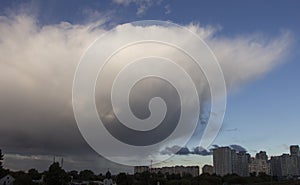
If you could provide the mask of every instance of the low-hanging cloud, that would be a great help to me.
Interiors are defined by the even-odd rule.
[[[72,24],[65,22],[53,25],[39,25],[37,18],[25,14],[0,17],[0,83],[1,87],[0,96],[0,145],[6,153],[25,155],[52,155],[75,156],[85,155],[93,152],[87,145],[79,132],[73,115],[71,99],[73,77],[81,55],[91,42],[107,30],[97,22],[93,22],[82,25]],[[229,37],[218,35],[218,28],[210,26],[203,27],[196,24],[191,24],[185,26],[203,38],[210,46],[218,59],[224,74],[227,86],[229,90],[265,74],[283,61],[286,55],[292,38],[288,31],[275,36],[267,39],[260,35],[254,34]],[[128,31],[128,28],[137,31],[147,31],[151,34],[158,34],[184,40],[184,35],[179,35],[170,28],[158,27],[138,27],[130,25],[119,26],[117,31]],[[198,149],[194,152],[200,155],[211,152]],[[181,148],[180,152],[186,153],[191,151]],[[194,44],[192,41],[185,44]],[[130,30],[127,35],[130,36]]]
[[[213,154],[213,150],[218,148],[221,146],[216,145],[212,145],[212,147],[208,149],[206,149],[200,146],[190,149],[187,147],[181,147],[177,145],[175,145],[171,147],[167,147],[163,150],[161,152],[162,155],[171,155],[175,153],[177,155],[195,155],[206,156],[211,155]],[[247,152],[247,151],[243,146],[235,144],[227,146],[238,153],[239,152]]]

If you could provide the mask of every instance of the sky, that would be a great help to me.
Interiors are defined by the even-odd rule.
[[[270,155],[278,155],[289,152],[289,144],[300,144],[299,126],[300,114],[300,101],[299,70],[300,44],[299,1],[239,1],[235,0],[225,1],[158,1],[148,0],[76,1],[14,1],[2,0],[0,4],[0,82],[1,86],[0,101],[0,147],[5,155],[4,167],[15,170],[33,167],[43,171],[51,164],[55,155],[57,161],[64,157],[65,169],[91,169],[98,173],[105,172],[108,168],[115,173],[122,171],[132,172],[132,167],[117,164],[109,161],[98,155],[87,143],[81,135],[77,126],[72,109],[72,81],[80,58],[86,48],[101,34],[119,25],[140,20],[155,20],[170,21],[188,28],[205,40],[217,57],[224,74],[228,94],[225,115],[222,127],[218,135],[206,152],[197,153],[196,146],[188,146],[190,151],[177,155],[158,165],[201,165],[213,162],[209,150],[214,147],[231,145],[237,148],[241,147],[253,155],[263,149]],[[173,30],[159,27],[153,32],[146,27],[143,33],[155,33],[160,38],[160,33],[168,31],[164,36],[179,40],[190,39]],[[126,33],[128,38],[134,37],[133,33],[125,31],[132,28],[133,32],[139,33],[135,26],[118,26],[120,32]],[[122,39],[122,34],[116,33],[110,40]],[[162,153],[172,152],[172,147],[166,147]],[[171,51],[160,54],[176,57]],[[187,45],[197,47],[197,42],[191,41]],[[159,88],[166,85],[158,84]],[[141,92],[146,87],[141,86]],[[203,102],[208,99],[204,96]],[[111,45],[116,44],[112,40]],[[136,103],[137,108],[141,105]],[[199,89],[205,91],[204,87]]]

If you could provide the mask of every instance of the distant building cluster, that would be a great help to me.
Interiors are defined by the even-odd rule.
[[[137,173],[141,173],[149,171],[149,172],[154,173],[161,173],[166,175],[167,174],[179,174],[181,177],[188,174],[193,175],[191,176],[195,177],[199,175],[199,166],[177,166],[169,167],[155,168],[151,168],[147,166],[137,166],[134,168],[134,172]]]
[[[297,145],[293,145],[295,146],[290,146],[290,154],[283,154],[280,156],[275,156],[271,157],[270,161],[271,171],[272,175],[281,177],[292,176],[300,176],[300,165],[299,150],[299,146]]]
[[[267,175],[276,176],[280,178],[289,178],[300,177],[300,151],[298,145],[290,145],[290,154],[283,154],[280,156],[271,156],[270,159],[265,151],[261,151],[254,156],[256,157],[251,157],[250,154],[244,151],[237,152],[237,151],[229,147],[220,147],[213,149],[213,165],[209,165],[207,164],[202,167],[202,173],[206,173],[211,175],[214,174],[222,176],[230,174],[236,174],[242,177],[253,175],[258,175],[262,173]],[[168,174],[179,174],[182,178],[185,174],[189,174],[195,177],[199,175],[199,166],[177,166],[171,167],[151,168],[148,166],[137,166],[133,169],[135,173],[141,173],[146,172]]]
[[[251,173],[257,175],[260,173],[264,173],[268,175],[271,175],[270,160],[269,162],[268,157],[265,151],[259,151],[261,152],[257,153],[255,157],[251,157],[249,163],[249,173]]]
[[[290,154],[283,154],[280,156],[273,156],[269,159],[265,151],[261,151],[257,153],[255,157],[251,157],[249,153],[243,152],[238,152],[228,147],[223,147],[217,148],[213,150],[213,166],[205,165],[202,169],[202,173],[216,174],[222,176],[229,174],[236,174],[240,176],[248,176],[251,174],[256,174],[263,173],[274,176],[281,177],[300,177],[300,154],[298,145],[291,145],[290,148]]]
[[[238,153],[234,150],[228,147],[219,147],[221,148],[214,149],[213,152],[213,162],[215,173],[222,176],[229,174],[236,174],[240,176],[248,176],[249,172],[248,167],[250,156],[248,153],[244,152],[240,152]]]

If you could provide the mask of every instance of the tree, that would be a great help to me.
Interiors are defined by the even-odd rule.
[[[181,185],[191,185],[191,184],[190,180],[186,179],[181,179],[180,182]]]
[[[123,173],[119,173],[116,178],[116,183],[119,185],[132,185],[134,181],[134,179],[132,175],[130,175]]]
[[[46,172],[45,177],[45,181],[47,185],[66,185],[69,183],[71,179],[68,175],[59,165],[59,163],[55,162],[50,166],[48,171]]]
[[[103,181],[105,179],[105,175],[104,177],[102,173],[98,174],[100,175],[95,175],[96,179],[95,180],[99,181]]]
[[[83,170],[82,172],[81,170],[79,174],[80,180],[87,181],[91,180],[95,180],[96,177],[95,176],[94,172],[90,170]]]
[[[33,180],[37,180],[41,179],[41,174],[39,174],[39,172],[35,169],[30,169],[29,171],[28,169],[28,174],[31,178]]]
[[[2,154],[2,150],[0,148],[0,176],[1,176],[6,173],[4,169],[3,168],[3,163],[2,162],[4,158],[3,159],[4,155]]]
[[[0,148],[0,170],[4,169],[3,168],[2,163],[4,155],[2,154],[2,150]]]
[[[71,179],[78,180],[79,178],[78,171],[74,170],[73,170],[69,172],[68,171],[68,175],[71,177],[73,178]]]
[[[126,184],[127,179],[127,175],[124,173],[119,173],[117,176],[116,182],[118,183],[116,184]]]
[[[14,182],[14,185],[31,185],[33,184],[32,181],[31,177],[27,174],[23,173],[21,174],[19,174],[16,178]]]

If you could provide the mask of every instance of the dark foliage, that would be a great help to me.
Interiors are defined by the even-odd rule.
[[[59,163],[55,162],[49,168],[48,172],[46,172],[45,177],[45,183],[48,185],[66,185],[69,183],[71,179],[67,173],[59,166]]]

